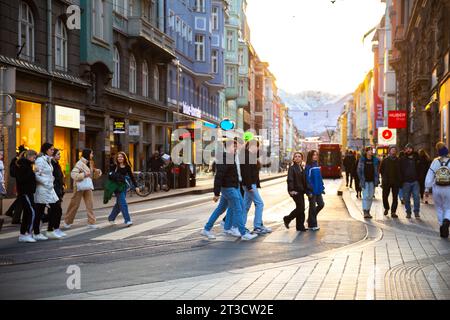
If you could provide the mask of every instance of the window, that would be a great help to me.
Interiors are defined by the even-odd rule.
[[[92,2],[93,8],[93,12],[92,19],[93,17],[92,25],[93,35],[98,38],[101,39],[105,39],[105,0],[93,0]]]
[[[444,57],[444,75],[448,73],[449,72],[450,56],[450,52],[447,52]]]
[[[135,94],[136,92],[136,80],[137,76],[136,71],[136,61],[134,55],[130,55],[129,72],[129,92]]]
[[[205,0],[196,0],[196,5],[195,9],[197,13],[198,12],[204,13],[206,11],[205,4]]]
[[[160,88],[159,82],[160,80],[159,71],[157,66],[155,66],[154,69],[154,77],[153,96],[155,100],[159,101],[160,93],[159,94]]]
[[[192,28],[189,27],[188,34],[188,38],[190,43],[194,42],[193,41],[193,32]]]
[[[212,73],[217,74],[219,71],[219,66],[218,62],[219,54],[217,50],[212,50],[211,65],[212,63]]]
[[[112,87],[116,88],[120,88],[120,55],[118,50],[117,47],[114,47],[114,54],[113,58],[114,68],[114,72],[112,82]]]
[[[176,19],[176,32],[180,33],[181,31],[181,20],[178,16]]]
[[[226,74],[226,81],[227,87],[234,87],[234,75],[233,68],[231,67],[227,67]]]
[[[234,32],[232,31],[227,31],[227,50],[229,51],[233,51],[234,45]]]
[[[173,11],[170,11],[169,14],[169,27],[173,29],[175,28],[175,16]]]
[[[213,7],[212,10],[212,26],[213,30],[219,30],[219,8],[217,7]]]
[[[34,61],[34,19],[33,14],[29,6],[24,2],[20,2],[19,13],[19,30],[18,35],[19,57],[23,59],[30,61]]]
[[[144,97],[148,97],[148,88],[149,80],[148,65],[146,61],[144,61],[142,65],[142,94]]]
[[[133,16],[134,14],[134,0],[129,0],[129,9],[128,14],[129,16]]]
[[[195,52],[196,60],[199,61],[205,61],[205,37],[202,35],[196,35],[195,40]]]
[[[187,30],[187,26],[186,23],[183,22],[182,27],[182,37],[187,40],[188,37],[187,32],[188,34]]]
[[[152,24],[155,25],[157,20],[157,8],[155,0],[144,0],[143,3],[143,17]]]
[[[113,0],[113,11],[114,11],[119,14],[126,17],[128,14],[128,0]]]
[[[239,80],[239,95],[240,97],[244,97],[245,95],[245,91],[244,93],[245,87],[245,80],[241,80],[243,79]]]
[[[244,64],[244,53],[243,49],[239,49],[238,60],[240,62],[238,62],[240,66],[243,66]]]
[[[67,71],[67,32],[64,24],[62,20],[58,19],[56,22],[55,33],[55,67],[60,70]]]

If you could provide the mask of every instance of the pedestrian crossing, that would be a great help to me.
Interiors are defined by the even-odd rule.
[[[91,240],[98,241],[112,241],[123,240],[131,237],[138,234],[158,228],[172,223],[176,221],[176,219],[157,219],[148,222],[131,227],[122,229],[93,239]]]

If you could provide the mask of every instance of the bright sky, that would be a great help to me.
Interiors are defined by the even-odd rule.
[[[251,29],[251,42],[262,60],[269,62],[271,70],[277,78],[278,87],[292,93],[308,90],[319,90],[336,94],[346,94],[354,91],[359,83],[363,81],[365,75],[373,66],[372,40],[373,34],[368,37],[363,46],[362,39],[364,34],[379,23],[385,10],[385,4],[378,0],[338,0],[333,4],[328,0],[248,0],[247,19]]]

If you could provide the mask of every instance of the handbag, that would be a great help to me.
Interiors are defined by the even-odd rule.
[[[89,177],[86,178],[80,182],[77,182],[76,187],[77,187],[77,191],[83,191],[94,190],[93,182],[91,178]]]

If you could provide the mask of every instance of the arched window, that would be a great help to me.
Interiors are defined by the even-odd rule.
[[[67,31],[65,26],[62,20],[58,19],[56,22],[55,31],[55,68],[61,70],[66,71],[68,66],[67,59]]]
[[[136,61],[134,55],[131,54],[130,56],[129,69],[129,92],[135,94],[136,92],[136,80],[137,76],[136,71]]]
[[[31,9],[27,3],[20,1],[18,25],[19,28],[18,37],[19,58],[30,61],[34,61],[34,18]]]
[[[119,51],[116,46],[115,48],[114,46],[114,54],[113,58],[114,66],[114,71],[112,83],[112,87],[116,88],[120,88],[120,56]]]
[[[144,61],[142,65],[142,94],[144,97],[148,97],[149,76],[148,69],[148,65],[146,61]]]
[[[92,3],[92,31],[94,36],[100,39],[101,39],[105,40],[106,20],[105,18],[106,6],[105,0],[93,0]]]
[[[159,71],[157,66],[155,66],[154,69],[153,76],[154,74],[153,92],[153,98],[158,101],[159,101],[160,93],[160,85],[159,81],[160,81]]]

